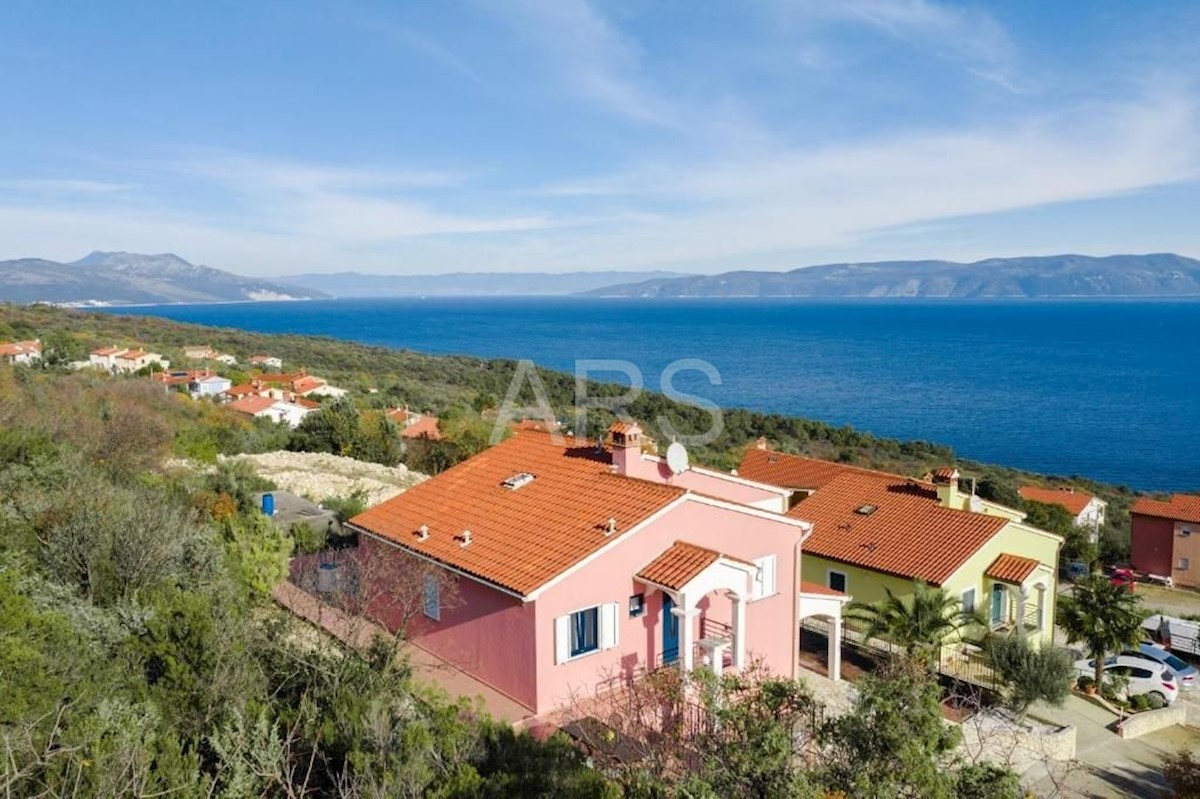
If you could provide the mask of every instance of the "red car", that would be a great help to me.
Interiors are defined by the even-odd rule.
[[[1124,568],[1117,568],[1112,570],[1110,580],[1113,585],[1126,587],[1131,591],[1135,590],[1135,578],[1132,570]]]

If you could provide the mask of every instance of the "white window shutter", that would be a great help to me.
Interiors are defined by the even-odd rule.
[[[754,560],[757,569],[752,586],[752,599],[759,599],[774,595],[776,591],[776,555],[769,555]]]
[[[601,649],[610,649],[616,647],[618,643],[619,603],[605,603],[600,610],[600,621],[599,640]]]
[[[555,664],[562,663],[569,659],[570,647],[570,615],[564,615],[555,619],[554,624]]]

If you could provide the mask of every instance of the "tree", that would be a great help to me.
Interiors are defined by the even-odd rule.
[[[901,648],[905,656],[913,663],[931,664],[945,639],[977,621],[973,615],[963,612],[958,600],[939,587],[933,587],[921,581],[916,581],[910,598],[899,598],[885,587],[885,599],[875,604],[853,602],[849,607],[849,617],[865,624],[864,635],[869,638],[882,638]]]
[[[1072,595],[1059,598],[1056,623],[1065,630],[1069,643],[1082,642],[1095,662],[1094,680],[1100,686],[1104,661],[1111,654],[1138,643],[1142,636],[1141,623],[1144,617],[1140,597],[1124,586],[1115,585],[1103,574],[1094,574],[1074,584]]]
[[[851,713],[825,723],[819,730],[817,738],[820,748],[817,778],[822,785],[857,799],[890,799],[894,797],[922,797],[926,799],[950,799],[956,795],[956,774],[950,767],[953,763],[953,751],[961,739],[961,730],[943,723],[938,685],[927,676],[905,669],[893,669],[888,673],[865,676],[857,685],[860,697]]]
[[[1005,697],[1007,707],[1021,717],[1035,701],[1044,701],[1056,706],[1061,705],[1068,694],[1074,671],[1073,657],[1064,649],[1052,646],[1034,647],[1026,636],[1018,634],[992,636],[988,644],[988,654],[994,667],[1006,686]]]

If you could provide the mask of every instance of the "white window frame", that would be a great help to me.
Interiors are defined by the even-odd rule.
[[[973,614],[978,610],[977,599],[977,592],[975,587],[971,587],[962,591],[960,598],[960,610],[965,614]],[[970,593],[971,600],[969,609],[966,598]]]
[[[754,559],[756,571],[753,581],[750,600],[754,601],[774,596],[778,593],[777,566],[777,558],[775,554],[771,554]]]
[[[827,569],[826,582],[826,587],[832,590],[840,591],[843,593],[848,593],[848,573],[831,568]],[[839,589],[834,587],[832,583],[832,576],[836,574],[842,578],[843,587]]]
[[[1190,570],[1190,557],[1180,557],[1177,561],[1176,569],[1184,571]]]
[[[560,664],[578,660],[614,648],[618,645],[622,605],[617,602],[608,602],[577,608],[554,619],[554,639],[555,663]],[[596,647],[571,655],[571,639],[573,627],[573,617],[578,614],[587,612],[596,610],[597,618]]]
[[[426,617],[436,621],[440,621],[440,582],[437,576],[432,574],[426,574],[424,577],[422,598],[423,602],[423,613]]]

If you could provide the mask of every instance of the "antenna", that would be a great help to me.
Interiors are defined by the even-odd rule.
[[[674,442],[667,448],[666,457],[668,467],[673,474],[677,475],[685,471],[689,468],[689,458],[686,448],[678,442]]]

